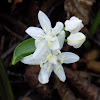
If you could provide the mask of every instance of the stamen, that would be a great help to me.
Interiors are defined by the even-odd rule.
[[[56,70],[57,73],[58,71],[61,67],[61,65],[59,65]]]
[[[44,66],[43,65],[43,62],[41,60],[40,62],[40,67]]]
[[[52,54],[51,53],[45,58],[48,60],[51,58]]]
[[[45,44],[46,43],[41,43],[42,48]]]
[[[48,40],[48,45],[51,46],[53,46],[53,44],[49,41]]]
[[[52,33],[49,32],[45,35],[50,35]]]
[[[51,39],[49,40],[53,42],[57,39],[53,38]]]
[[[43,29],[46,34],[46,27],[43,28]]]
[[[51,71],[50,70],[50,66],[48,67],[47,68],[47,72]]]
[[[39,34],[36,36],[39,38],[43,38],[43,36]]]
[[[61,54],[61,51],[59,50],[56,51],[60,54]]]
[[[65,57],[63,56],[61,60],[61,64],[65,63],[64,62]]]

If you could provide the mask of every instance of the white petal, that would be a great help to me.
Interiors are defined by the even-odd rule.
[[[57,35],[60,31],[61,33],[61,29],[62,30],[64,26],[62,22],[57,22],[55,26],[52,30],[52,33],[54,36]]]
[[[58,55],[59,54],[59,50],[52,50],[52,54],[54,55]]]
[[[41,59],[45,60],[47,55],[51,53],[51,51],[47,45],[45,40],[44,40],[40,43],[39,44],[33,55],[33,58],[36,59]]]
[[[33,58],[33,54],[30,55],[25,57],[21,60],[22,63],[32,65],[39,65],[41,60],[43,59],[39,59],[37,60]]]
[[[76,48],[78,48],[85,42],[86,38],[84,34],[80,32],[74,34],[70,34],[67,38],[68,42],[67,41],[68,45],[72,46]]]
[[[80,48],[82,44],[83,44],[85,40],[76,45],[73,45],[74,48]]]
[[[42,28],[45,32],[46,33],[51,32],[51,23],[49,19],[46,14],[41,11],[39,11],[38,16],[39,21]]]
[[[57,65],[54,65],[53,69],[54,67],[54,72],[63,83],[66,79],[65,73],[63,68],[61,64],[62,63],[57,62]],[[61,65],[61,67],[56,73],[56,70],[59,65]]]
[[[54,38],[57,39],[53,42],[51,43],[54,45],[48,47],[52,50],[56,50],[60,48],[60,45],[57,37]]]
[[[79,60],[79,56],[74,53],[70,52],[62,52],[62,53],[58,55],[58,59],[60,62],[63,56],[64,58],[64,63],[68,63],[66,64],[77,62]]]
[[[82,26],[83,28],[82,20],[81,20],[78,18],[74,16],[72,17],[68,20],[65,21],[65,30],[71,32],[71,33],[75,33],[81,30]]]
[[[42,42],[42,39],[36,39],[35,42],[35,46],[37,49],[38,45]]]
[[[29,35],[35,39],[38,39],[38,37],[36,36],[41,35],[45,35],[44,31],[40,28],[36,27],[30,27],[28,28],[27,28],[25,32]]]
[[[60,51],[63,46],[65,37],[65,32],[63,31],[61,31],[58,36],[58,39],[60,46],[59,50],[60,48]]]
[[[52,70],[52,67],[50,67],[50,71],[48,73],[47,71],[48,63],[45,63],[42,67],[39,74],[38,78],[40,83],[45,84],[49,82],[49,78],[51,74]]]

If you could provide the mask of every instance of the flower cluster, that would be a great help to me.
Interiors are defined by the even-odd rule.
[[[67,64],[77,62],[79,60],[79,56],[71,52],[63,52],[59,51],[62,49],[64,43],[65,37],[65,31],[61,29],[64,29],[64,26],[62,22],[57,22],[54,28],[52,28],[51,23],[49,19],[46,15],[46,14],[41,11],[39,11],[38,16],[39,21],[42,28],[43,29],[36,27],[28,27],[30,28],[26,29],[26,33],[35,39],[35,43],[36,49],[34,53],[25,57],[21,60],[22,63],[32,65],[40,65],[41,70],[40,71],[39,76],[38,74],[38,79],[40,83],[44,84],[49,82],[49,78],[51,74],[52,71],[54,71],[54,72],[63,83],[66,79],[66,78],[63,67],[62,66],[63,63]],[[82,45],[85,40],[85,35],[80,32],[78,32],[83,26],[82,21],[79,19],[75,17],[73,17],[69,20],[66,20],[65,23],[65,30],[71,32],[71,34],[67,37],[68,43],[69,45],[75,47],[73,48],[78,48]]]
[[[81,19],[75,17],[74,15],[73,17],[72,17],[68,20],[65,21],[65,30],[70,32],[70,35],[67,37],[68,45],[75,47],[73,48],[78,48],[83,44],[86,39],[85,35],[83,33],[79,32],[83,26],[82,21],[83,20],[79,20]]]

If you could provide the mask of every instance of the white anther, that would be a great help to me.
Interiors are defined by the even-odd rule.
[[[60,54],[61,54],[61,51],[59,50],[56,51]]]
[[[57,73],[58,71],[61,67],[61,65],[59,65],[56,70]]]
[[[61,59],[61,64],[65,63],[64,62],[65,57],[63,56]]]
[[[43,36],[39,34],[36,36],[39,38],[43,38]]]
[[[51,52],[46,58],[48,61],[52,56]]]
[[[43,29],[46,34],[46,27],[43,28]]]
[[[50,66],[48,67],[47,68],[47,72],[51,71],[50,70]]]
[[[49,32],[45,35],[50,35],[52,33]]]
[[[57,39],[53,38],[51,39],[49,40],[53,42]]]
[[[41,60],[40,62],[40,67],[44,66],[43,65],[43,62]]]
[[[42,48],[45,44],[46,43],[41,43]]]
[[[50,47],[54,45],[49,41],[48,40],[48,44]]]

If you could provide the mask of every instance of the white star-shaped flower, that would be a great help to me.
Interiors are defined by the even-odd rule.
[[[57,35],[60,33],[63,28],[64,27],[62,22],[57,22],[54,28],[51,27],[51,23],[49,19],[46,14],[41,11],[39,11],[38,16],[39,21],[42,28],[43,29],[36,27],[28,27],[30,28],[26,29],[26,33],[35,39],[35,45],[37,49],[39,48],[37,48],[40,43],[41,43],[41,46],[45,46],[46,45],[52,50],[56,50],[60,48],[60,47]]]
[[[57,50],[54,52],[52,51],[48,48],[46,53],[43,54],[42,57],[38,58],[37,59],[33,58],[33,54],[30,55],[23,58],[21,61],[22,62],[25,64],[34,65],[38,65],[40,64],[41,69],[39,74],[38,77],[40,83],[44,84],[49,82],[49,78],[51,74],[52,71],[54,71],[54,72],[63,83],[66,79],[66,78],[63,67],[62,66],[63,63],[67,64],[77,62],[79,60],[79,56],[73,53],[69,52],[62,52],[62,53],[58,50]]]
[[[68,20],[65,21],[65,30],[71,32],[72,33],[76,33],[80,31],[84,25],[82,24],[82,20],[74,16],[72,17]]]
[[[64,41],[65,37],[65,33],[63,30],[58,36],[58,40],[60,44],[58,45],[60,45],[60,49],[59,50],[52,50],[54,51],[50,50],[51,49],[47,46],[45,46],[45,49],[39,53],[36,53],[39,51],[37,50],[32,54],[23,58],[21,61],[22,62],[25,64],[34,65],[38,65],[40,64],[41,69],[39,75],[38,74],[38,78],[40,82],[40,83],[45,84],[49,82],[49,78],[51,74],[52,71],[54,71],[54,72],[63,83],[66,79],[66,78],[63,67],[62,66],[63,63],[67,63],[66,64],[77,62],[79,60],[79,56],[73,53],[69,52],[62,52],[61,54],[60,50],[62,48]]]

